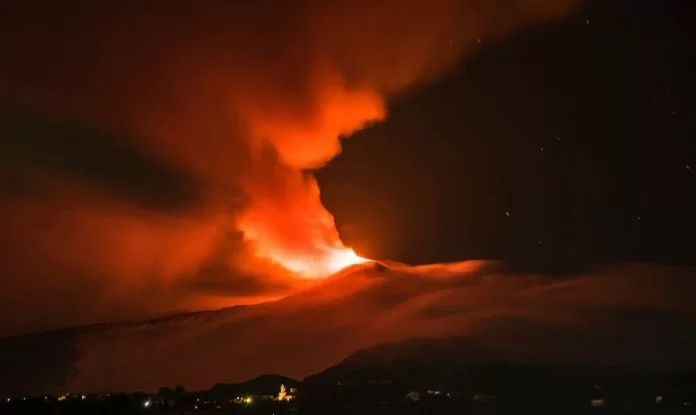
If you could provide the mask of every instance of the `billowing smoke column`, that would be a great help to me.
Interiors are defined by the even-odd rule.
[[[80,322],[90,304],[72,286],[99,291],[100,313],[92,313],[93,318],[115,318],[146,303],[148,312],[203,305],[181,300],[206,289],[224,297],[259,297],[284,291],[298,280],[281,270],[304,277],[321,277],[362,259],[340,242],[331,214],[322,206],[317,183],[308,171],[322,167],[341,151],[340,139],[386,117],[386,99],[445,71],[471,46],[502,35],[522,24],[562,17],[571,9],[575,0],[420,0],[188,1],[144,1],[122,0],[85,2],[47,1],[5,2],[0,7],[0,48],[3,52],[0,87],[3,108],[20,108],[21,115],[3,115],[2,148],[4,171],[23,189],[0,200],[3,240],[4,274],[23,273],[3,291],[15,298],[26,292],[69,292],[53,310],[73,307],[61,322]],[[158,289],[157,299],[141,300],[144,291]],[[233,281],[233,275],[255,275],[252,281]]]

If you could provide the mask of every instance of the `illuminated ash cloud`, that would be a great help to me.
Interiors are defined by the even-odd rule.
[[[146,2],[130,0],[81,2],[48,1],[4,3],[0,8],[0,47],[3,51],[0,85],[3,112],[1,148],[4,197],[0,200],[3,272],[6,276],[2,299],[23,317],[0,323],[0,332],[13,332],[110,319],[121,319],[182,309],[200,309],[277,297],[303,284],[290,270],[316,277],[360,260],[339,240],[331,215],[322,206],[316,181],[306,170],[320,168],[340,152],[340,139],[387,116],[385,100],[413,85],[439,76],[481,39],[494,39],[521,25],[563,17],[575,5],[573,0],[476,1],[472,0],[394,1],[188,1]]]

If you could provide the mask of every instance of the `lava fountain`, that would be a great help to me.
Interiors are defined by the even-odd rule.
[[[267,221],[255,220],[256,214],[248,215],[242,226],[244,230],[246,238],[254,243],[256,256],[267,259],[302,278],[315,279],[326,277],[352,265],[368,262],[369,260],[358,255],[354,250],[343,245],[333,225],[333,217],[323,206],[320,211],[314,212],[325,220],[323,231],[332,231],[328,235],[304,234],[302,229],[288,232],[299,232],[287,234],[289,238],[296,240],[298,244],[282,244],[283,238],[276,238],[278,230],[286,227],[272,229]],[[278,220],[284,220],[282,212],[277,212]]]
[[[342,243],[332,215],[322,204],[318,183],[311,174],[287,167],[275,177],[274,181],[282,180],[283,184],[279,189],[272,188],[266,191],[267,187],[252,185],[247,191],[253,195],[249,207],[239,220],[238,225],[253,248],[255,256],[278,265],[302,279],[317,279],[327,277],[349,266],[370,261]]]
[[[354,250],[343,245],[333,225],[333,217],[323,206],[321,211],[317,212],[321,217],[330,220],[331,228],[324,228],[324,230],[335,230],[329,234],[322,237],[312,238],[313,234],[304,235],[302,229],[298,229],[296,234],[290,233],[288,237],[297,241],[296,245],[282,243],[283,238],[276,238],[278,229],[272,229],[267,222],[254,220],[255,214],[248,215],[242,226],[244,230],[246,238],[254,243],[256,256],[267,260],[278,265],[302,278],[309,279],[317,279],[326,277],[352,265],[363,263],[371,261],[356,254]],[[277,212],[278,220],[282,220],[283,212]]]
[[[248,242],[253,245],[256,256],[277,264],[301,278],[312,279],[327,277],[351,265],[369,261],[342,244],[333,217],[322,204],[318,183],[310,171],[323,167],[341,152],[341,140],[365,127],[386,117],[386,103],[383,95],[374,87],[350,85],[337,68],[325,68],[313,74],[309,89],[313,104],[309,110],[298,112],[293,104],[280,105],[269,114],[268,108],[246,110],[250,133],[255,144],[251,149],[254,153],[253,171],[242,181],[250,203],[237,222]]]

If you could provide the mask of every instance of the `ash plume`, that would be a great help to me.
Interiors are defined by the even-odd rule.
[[[3,196],[0,200],[3,274],[22,277],[4,277],[1,300],[13,311],[33,310],[0,322],[0,334],[96,321],[132,318],[186,308],[202,309],[277,297],[304,283],[281,265],[290,258],[305,257],[318,262],[335,249],[343,249],[331,216],[320,203],[318,184],[307,170],[321,168],[341,151],[340,139],[387,116],[387,100],[416,84],[438,77],[481,41],[493,40],[522,25],[564,17],[576,3],[572,0],[300,1],[99,1],[5,1],[0,8],[0,49],[4,51],[0,72],[2,180]]]

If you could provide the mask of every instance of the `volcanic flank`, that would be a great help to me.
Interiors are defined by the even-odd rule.
[[[627,265],[595,270],[584,275],[563,278],[506,271],[502,263],[468,262],[424,267],[372,263],[358,266],[316,283],[294,296],[262,304],[189,314],[134,324],[107,324],[0,340],[1,374],[0,393],[11,394],[65,391],[78,392],[153,391],[161,386],[182,384],[189,390],[205,389],[218,382],[237,383],[269,372],[300,379],[334,365],[360,349],[411,339],[459,339],[450,346],[432,350],[462,351],[457,358],[469,362],[492,360],[517,363],[605,365],[664,369],[694,367],[696,308],[695,293],[676,290],[693,271],[666,267]],[[395,359],[404,353],[403,347],[384,349],[394,356],[370,355],[373,360]]]

